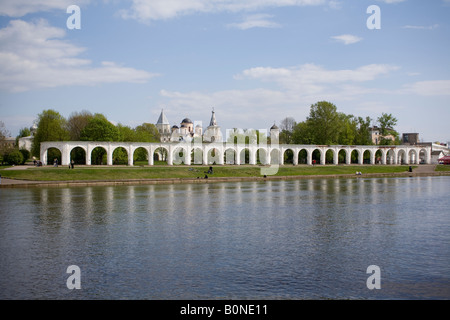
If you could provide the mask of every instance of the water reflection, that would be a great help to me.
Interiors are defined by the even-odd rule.
[[[71,298],[147,298],[151,299],[268,298],[373,298],[430,297],[424,284],[420,292],[404,292],[410,282],[440,283],[440,298],[449,298],[448,262],[449,220],[445,210],[449,204],[445,189],[448,185],[448,177],[418,178],[385,178],[369,179],[361,177],[354,179],[308,179],[304,180],[197,184],[115,186],[75,188],[0,189],[1,210],[0,215],[1,265],[0,298],[67,298],[65,267],[71,264],[79,265],[84,272],[84,289],[72,294]],[[376,292],[366,290],[366,267],[372,264],[380,265],[389,284],[386,289]]]

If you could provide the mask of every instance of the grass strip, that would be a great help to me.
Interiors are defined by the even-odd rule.
[[[210,177],[261,177],[261,166],[247,166],[213,166],[213,174],[207,174],[209,166],[157,166],[135,167],[88,167],[80,166],[70,170],[66,167],[45,167],[37,168],[33,167],[23,170],[0,170],[1,177],[6,178],[35,181],[108,181],[119,180],[142,179],[198,178],[203,178],[206,174]],[[376,173],[396,173],[408,171],[409,166],[355,165],[351,165],[299,166],[286,165],[280,166],[276,176],[317,175],[330,175],[355,174],[357,171],[363,174]]]

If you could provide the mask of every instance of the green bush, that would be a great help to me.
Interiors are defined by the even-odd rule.
[[[22,152],[23,160],[21,164],[25,164],[25,162],[29,159],[31,154],[28,150],[24,149],[20,149],[19,151],[20,151],[21,154]]]
[[[18,150],[12,150],[12,151],[5,155],[4,157],[4,161],[11,165],[19,165],[23,163],[24,159],[23,154]]]

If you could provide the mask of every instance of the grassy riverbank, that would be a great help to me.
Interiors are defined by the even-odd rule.
[[[168,166],[134,167],[95,167],[79,166],[72,170],[61,166],[57,168],[53,167],[44,167],[38,168],[32,167],[21,170],[17,169],[13,170],[0,170],[0,175],[5,178],[34,181],[106,181],[139,179],[158,179],[183,178],[190,179],[203,178],[208,170],[209,166]],[[408,171],[409,166],[353,165],[302,166],[294,166],[280,166],[276,176],[340,175],[345,174],[355,174],[357,171],[363,174],[378,173],[398,173]],[[229,178],[234,177],[261,177],[261,166],[213,166],[213,174],[208,174],[209,177]]]

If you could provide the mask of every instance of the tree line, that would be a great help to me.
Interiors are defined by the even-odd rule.
[[[25,161],[31,156],[40,158],[40,143],[46,141],[100,141],[123,142],[160,142],[160,136],[156,126],[150,123],[144,123],[134,128],[120,124],[115,125],[109,121],[105,115],[98,113],[93,114],[88,111],[73,112],[67,119],[55,110],[49,109],[41,112],[38,116],[36,122],[36,130],[34,134],[31,155],[24,150],[20,150],[22,154],[21,162]],[[347,145],[373,145],[370,129],[374,120],[369,117],[358,117],[339,112],[334,104],[326,101],[319,101],[311,106],[309,115],[303,122],[297,122],[291,117],[284,118],[280,124],[279,144]],[[400,144],[399,134],[394,130],[397,120],[392,114],[383,113],[375,120],[380,132],[379,145]],[[251,133],[234,131],[231,140],[240,140],[240,135],[244,135],[246,143],[250,135],[258,139],[263,138],[258,131]],[[105,152],[102,148],[92,153],[92,162],[99,164],[105,162]],[[114,157],[116,163],[126,163],[127,156],[125,152],[118,150]],[[70,156],[80,164],[85,160],[85,156],[81,150],[77,150]],[[0,155],[4,161],[11,153],[15,153],[14,157],[21,158],[14,150],[0,150]],[[31,133],[29,128],[22,128],[17,138],[29,136]],[[138,160],[146,160],[147,155],[141,150],[136,153]],[[2,122],[0,133],[0,140],[4,140],[7,133]],[[55,150],[49,151],[48,158],[60,157]],[[271,137],[267,137],[269,144]]]
[[[40,155],[40,143],[46,141],[100,141],[123,142],[160,142],[160,135],[155,125],[150,123],[144,123],[134,128],[120,124],[115,125],[109,121],[105,115],[98,113],[93,114],[85,110],[78,112],[74,112],[66,119],[57,111],[50,109],[41,112],[38,116],[36,122],[37,129],[34,135],[31,154],[39,159]],[[105,152],[102,148],[92,153],[93,163],[99,163],[104,162]],[[82,150],[74,150],[71,156],[77,163],[83,163],[85,160],[85,156]],[[122,162],[126,163],[127,155],[123,152],[119,151],[115,154],[116,162]],[[55,150],[49,150],[48,158],[51,159],[61,157]],[[138,158],[143,158],[147,155],[137,153]],[[27,133],[26,130],[21,130],[21,133]]]
[[[358,117],[339,112],[334,104],[326,101],[320,101],[311,106],[309,115],[306,120],[298,123],[291,117],[287,117],[282,120],[280,124],[280,143],[285,144],[303,144],[326,145],[370,145],[374,144],[371,137],[371,129],[373,120],[369,117]],[[379,144],[383,145],[400,144],[399,133],[394,130],[397,120],[392,114],[383,113],[376,121],[380,131],[380,135]]]

